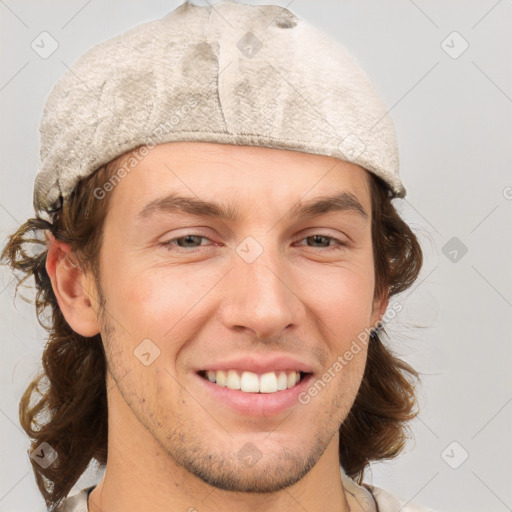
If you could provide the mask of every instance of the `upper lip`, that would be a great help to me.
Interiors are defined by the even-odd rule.
[[[260,374],[269,372],[282,371],[296,371],[308,373],[312,373],[313,370],[311,365],[292,356],[284,354],[274,354],[267,355],[248,355],[235,357],[226,360],[209,363],[197,371],[206,371],[229,370],[231,369],[243,371],[249,371]]]

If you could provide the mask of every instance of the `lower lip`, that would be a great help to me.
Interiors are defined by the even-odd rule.
[[[227,405],[232,409],[244,415],[251,416],[261,416],[276,415],[296,405],[300,404],[298,397],[300,393],[306,390],[312,378],[312,374],[305,375],[298,384],[288,389],[271,393],[249,393],[238,390],[233,390],[226,387],[222,387],[196,374],[196,376],[204,386],[207,392],[215,399]]]

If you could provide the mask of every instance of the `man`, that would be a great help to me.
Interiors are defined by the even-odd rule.
[[[21,424],[33,440],[31,458],[38,484],[49,508],[61,511],[117,512],[122,510],[353,511],[424,510],[362,481],[368,462],[396,456],[403,446],[405,423],[415,415],[414,370],[388,352],[379,339],[382,323],[400,309],[389,298],[411,286],[422,265],[422,252],[415,236],[394,210],[390,199],[406,195],[398,173],[397,144],[392,124],[367,77],[339,45],[283,8],[225,2],[208,8],[184,4],[163,19],[141,25],[91,49],[59,80],[47,102],[41,125],[42,159],[33,194],[37,217],[26,222],[10,239],[2,255],[6,262],[36,279],[38,312],[49,306],[53,314],[43,361],[44,374],[29,386],[21,402]],[[68,493],[93,458],[106,468],[101,482],[71,497]],[[33,257],[23,250],[28,232],[45,233],[45,251]]]

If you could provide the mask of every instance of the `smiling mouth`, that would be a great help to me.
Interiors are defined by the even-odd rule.
[[[305,376],[310,375],[309,373],[298,371],[281,371],[269,372],[262,374],[247,371],[231,370],[203,370],[198,372],[198,375],[220,387],[226,387],[233,390],[238,390],[247,393],[275,393],[295,387]]]

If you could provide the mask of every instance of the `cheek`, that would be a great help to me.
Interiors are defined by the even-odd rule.
[[[163,340],[171,334],[177,335],[182,329],[181,321],[186,318],[188,322],[201,310],[200,302],[215,285],[219,278],[210,270],[201,271],[198,267],[188,266],[181,268],[174,266],[145,268],[127,261],[111,266],[107,281],[109,292],[110,309],[117,316],[134,338],[153,338],[157,340]]]
[[[329,338],[345,339],[358,334],[362,330],[369,325],[372,310],[373,292],[374,285],[373,274],[363,262],[358,264],[352,263],[341,266],[320,268],[315,274],[304,279],[304,275],[300,276],[302,280],[300,287],[302,300],[309,306],[315,309],[315,313],[322,319],[331,330]]]
[[[225,267],[215,269],[207,265],[174,265],[145,267],[136,263],[137,259],[132,255],[118,251],[117,256],[111,247],[112,256],[104,264],[105,271],[103,277],[108,298],[107,308],[114,318],[118,319],[136,339],[152,338],[163,339],[173,328],[175,336],[184,328],[178,324],[186,317],[188,324],[197,314],[204,315],[209,301],[208,293],[218,285],[219,278],[225,273]],[[374,283],[372,251],[361,251],[349,256],[345,262],[329,263],[322,262],[314,263],[310,261],[291,265],[283,276],[299,299],[323,321],[318,325],[324,332],[326,339],[346,340],[358,335],[370,322]]]

